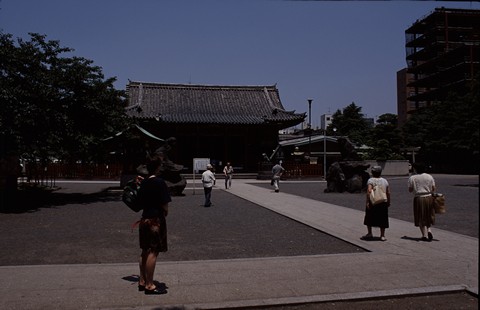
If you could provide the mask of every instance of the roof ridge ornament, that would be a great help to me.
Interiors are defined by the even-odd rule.
[[[273,111],[272,112],[272,113],[276,113],[278,110],[282,111],[286,111],[285,110],[278,107],[274,105],[274,104],[270,96],[269,91],[268,92],[266,85],[263,89],[264,92],[268,102]]]
[[[127,110],[131,110],[135,109],[139,114],[142,110],[141,105],[142,105],[143,97],[143,85],[141,82],[138,84],[139,92],[138,99],[136,103],[130,106],[128,106],[124,109]]]

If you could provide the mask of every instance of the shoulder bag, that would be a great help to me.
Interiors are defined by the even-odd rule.
[[[445,197],[443,194],[439,193],[432,193],[434,210],[436,214],[443,214],[446,212],[445,201]]]
[[[369,199],[370,198],[371,205],[376,205],[387,201],[387,196],[385,192],[382,187],[377,185],[378,184],[374,184],[370,193]]]

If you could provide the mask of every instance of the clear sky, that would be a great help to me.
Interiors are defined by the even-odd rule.
[[[172,1],[150,0],[0,0],[0,29],[17,37],[28,38],[28,32],[47,34],[47,39],[60,41],[61,45],[75,49],[74,54],[93,60],[95,65],[101,66],[106,77],[117,77],[116,88],[124,90],[128,80],[165,83],[220,85],[277,85],[284,108],[298,112],[308,112],[307,98],[312,98],[312,126],[320,126],[320,115],[342,109],[354,101],[366,116],[373,117],[386,113],[397,113],[396,100],[396,72],[405,67],[405,29],[437,7],[480,9],[480,2],[398,1],[307,1],[253,0],[180,0]]]

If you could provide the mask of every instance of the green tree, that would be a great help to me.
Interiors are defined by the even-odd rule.
[[[405,144],[409,146],[421,146],[420,154],[427,161],[433,165],[436,170],[442,172],[471,172],[478,173],[479,133],[480,101],[478,77],[476,83],[472,88],[470,92],[463,95],[453,94],[443,102],[437,103],[429,107],[418,111],[406,122],[402,128]]]
[[[327,135],[335,135],[346,136],[354,143],[358,144],[362,144],[366,142],[367,138],[366,134],[369,130],[368,122],[364,118],[364,116],[361,112],[361,107],[359,107],[353,102],[342,110],[338,109],[332,116],[332,123],[328,126],[327,131]]]
[[[15,41],[11,35],[0,32],[0,97],[2,108],[0,119],[0,135],[4,151],[33,159],[47,160],[51,158],[70,160],[92,160],[95,156],[95,151],[102,139],[112,134],[125,126],[125,121],[123,92],[114,89],[115,78],[105,79],[101,67],[93,65],[93,61],[80,57],[70,56],[73,49],[60,46],[58,41],[47,40],[45,35],[31,33],[28,42],[19,38]]]
[[[388,113],[380,115],[376,121],[377,125],[369,130],[366,144],[373,148],[368,154],[369,159],[383,160],[396,159],[404,159],[400,154],[400,149],[402,145],[402,139],[401,130],[397,127],[398,121],[397,115]]]

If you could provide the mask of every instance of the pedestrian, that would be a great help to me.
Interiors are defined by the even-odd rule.
[[[160,252],[165,252],[168,250],[167,241],[167,233],[166,218],[168,214],[168,210],[171,199],[168,188],[165,182],[159,175],[162,160],[160,156],[156,156],[148,160],[146,167],[148,174],[142,181],[138,194],[138,199],[143,207],[142,217],[139,223],[139,243],[142,250],[139,263],[140,273],[138,288],[139,291],[143,291],[147,295],[155,295],[167,293],[165,290],[156,286],[153,279],[155,270],[157,257]]]
[[[204,207],[209,207],[212,205],[211,200],[211,195],[213,186],[216,180],[214,175],[212,171],[214,167],[210,164],[208,164],[206,168],[208,169],[202,174],[202,181],[204,189],[205,199]]]
[[[225,189],[231,188],[233,173],[234,172],[233,167],[232,167],[230,162],[227,162],[226,166],[224,167],[223,171],[225,178]]]
[[[425,166],[420,163],[415,163],[413,166],[415,173],[408,180],[408,190],[414,194],[413,206],[414,218],[414,225],[420,229],[423,241],[432,241],[433,239],[431,228],[435,223],[434,201],[431,195],[436,191],[435,181],[433,177],[425,172]]]
[[[279,192],[279,182],[282,175],[285,170],[281,165],[281,161],[280,161],[275,165],[273,166],[272,171],[272,185],[274,186],[275,192]]]
[[[367,183],[366,206],[365,210],[364,223],[367,227],[367,234],[362,237],[363,240],[373,240],[372,227],[380,227],[380,241],[386,241],[385,234],[386,228],[389,228],[389,222],[388,211],[390,204],[390,190],[388,181],[385,178],[381,177],[382,169],[380,166],[373,166],[371,170],[372,177],[368,179]],[[371,201],[371,195],[374,190],[382,194],[383,198],[379,203]]]

